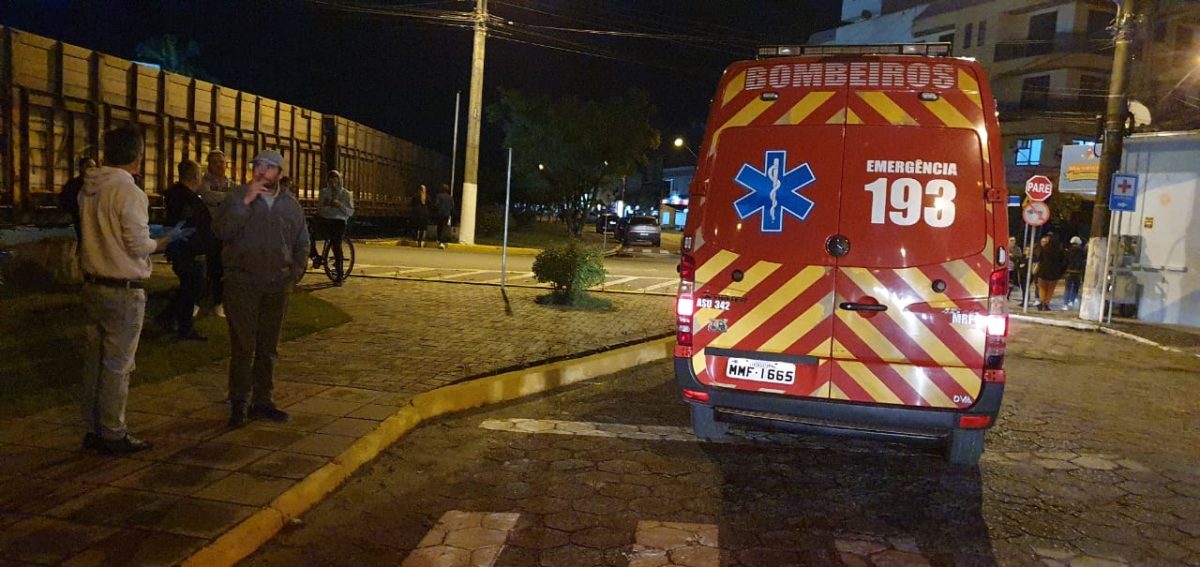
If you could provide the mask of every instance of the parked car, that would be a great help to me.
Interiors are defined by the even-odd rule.
[[[636,215],[621,219],[617,229],[617,238],[626,246],[636,243],[646,243],[658,248],[661,244],[661,230],[657,217]]]
[[[595,229],[596,233],[616,233],[618,229],[619,218],[617,215],[610,213],[605,213],[598,216],[595,222]]]

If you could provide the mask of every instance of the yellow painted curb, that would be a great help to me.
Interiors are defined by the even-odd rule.
[[[674,337],[667,337],[585,357],[481,378],[440,388],[415,396],[409,403],[353,444],[330,462],[287,490],[266,507],[261,509],[192,555],[182,564],[187,567],[231,566],[248,556],[275,536],[286,523],[308,511],[342,483],[360,467],[376,458],[381,452],[425,420],[476,407],[509,401],[671,357],[673,353]]]

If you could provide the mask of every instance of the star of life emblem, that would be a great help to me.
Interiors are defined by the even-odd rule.
[[[761,212],[761,232],[782,232],[784,215],[790,215],[801,221],[806,220],[816,203],[798,192],[816,180],[807,162],[788,171],[787,167],[787,151],[766,151],[763,170],[757,169],[749,163],[744,164],[734,179],[740,185],[749,190],[749,193],[736,200],[733,205],[740,218],[744,220]]]

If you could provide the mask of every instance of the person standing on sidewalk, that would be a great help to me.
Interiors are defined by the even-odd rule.
[[[97,166],[96,162],[92,157],[85,156],[78,159],[78,175],[67,181],[59,195],[59,207],[70,215],[76,236],[77,244],[82,241],[80,222],[80,212],[78,198],[82,190],[87,171]],[[80,253],[76,249],[76,254]]]
[[[1009,298],[1011,298],[1011,293],[1014,288],[1020,289],[1019,297],[1023,295],[1023,272],[1022,270],[1025,266],[1025,257],[1022,248],[1018,245],[1015,237],[1010,236],[1008,242],[1008,254]]]
[[[254,158],[251,181],[228,195],[215,224],[216,234],[222,241],[225,264],[225,301],[232,351],[229,377],[230,427],[239,427],[249,418],[264,418],[278,422],[287,422],[289,414],[275,407],[272,399],[274,363],[278,356],[278,345],[292,287],[307,268],[309,238],[303,208],[290,192],[280,190],[278,184],[285,163],[279,151],[265,149]]]
[[[186,241],[172,243],[167,247],[166,254],[180,282],[178,291],[160,314],[154,319],[164,328],[177,331],[177,338],[182,341],[203,341],[208,340],[194,329],[194,311],[204,290],[204,270],[197,257],[203,255],[211,255],[214,241],[209,210],[198,193],[202,187],[199,165],[195,161],[185,160],[178,165],[179,181],[170,187],[164,196],[167,225],[182,223],[185,227],[194,228],[197,232]]]
[[[1082,244],[1082,239],[1078,236],[1073,236],[1070,240],[1070,244],[1066,250],[1066,286],[1063,311],[1068,310],[1078,303],[1083,272],[1086,266],[1086,251]]]
[[[437,236],[440,249],[445,249],[449,234],[450,223],[454,210],[455,205],[452,197],[449,192],[449,187],[443,184],[434,204],[435,221],[437,222]]]
[[[334,253],[335,286],[342,286],[343,257],[342,242],[348,223],[354,212],[353,195],[344,187],[342,175],[338,170],[329,170],[328,183],[319,193],[317,204],[317,216],[313,219],[318,224],[316,234],[327,240]],[[314,240],[310,244],[310,256],[315,260],[320,258]]]
[[[429,209],[430,205],[427,187],[423,184],[419,186],[417,194],[410,203],[410,212],[415,233],[414,235],[417,247],[424,247],[428,226],[430,223]]]
[[[227,166],[224,152],[214,149],[207,154],[206,171],[203,176],[199,195],[209,209],[210,215],[214,218],[228,195],[233,189],[233,182],[226,175]],[[212,253],[206,256],[206,267],[208,291],[212,306],[212,313],[220,317],[224,317],[223,300],[223,261],[220,240],[214,240]]]
[[[134,181],[141,168],[144,140],[142,132],[133,125],[107,131],[103,137],[105,166],[88,170],[79,200],[82,246],[81,265],[84,273],[83,304],[87,320],[85,364],[83,370],[83,393],[82,416],[87,428],[82,447],[110,454],[133,453],[151,448],[151,444],[127,433],[125,417],[130,374],[134,370],[137,347],[145,313],[146,297],[144,282],[152,273],[150,255],[164,249],[172,242],[186,239],[194,230],[176,226],[158,241],[149,237],[149,199]]]
[[[1065,252],[1053,233],[1048,233],[1040,239],[1040,249],[1037,254],[1037,265],[1036,272],[1038,291],[1038,311],[1049,311],[1058,280],[1062,278],[1067,268],[1067,261]]]

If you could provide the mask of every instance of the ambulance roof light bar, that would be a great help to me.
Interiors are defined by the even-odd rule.
[[[854,55],[919,55],[937,57],[951,57],[952,44],[947,42],[932,42],[930,43],[883,44],[837,45],[796,45],[759,47],[758,52],[758,59],[777,57],[805,56]]]

